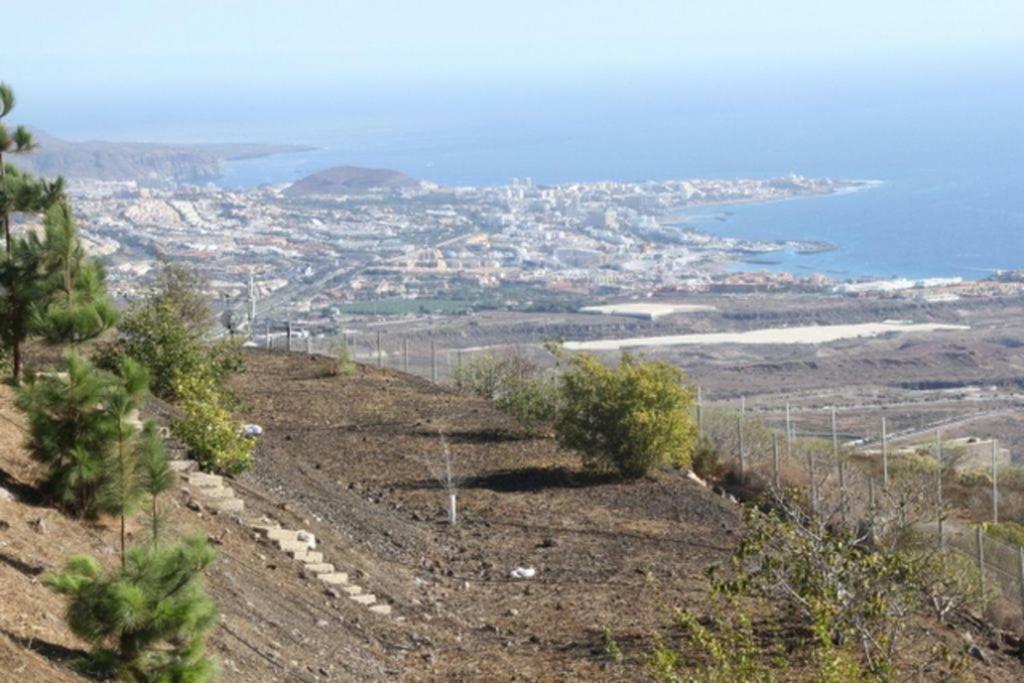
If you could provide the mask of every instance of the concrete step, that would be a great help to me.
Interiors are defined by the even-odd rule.
[[[367,606],[373,605],[376,601],[376,596],[371,593],[364,593],[366,594],[354,595],[349,595],[350,599],[360,604]]]
[[[204,499],[228,499],[236,497],[233,489],[226,487],[211,487],[209,488],[197,488],[193,489],[194,496]]]
[[[200,472],[191,472],[184,477],[190,485],[202,487],[214,487],[223,485],[223,477],[219,475]]]
[[[388,604],[384,603],[378,603],[380,604],[375,604],[369,607],[369,611],[384,616],[389,616],[392,612],[392,606]]]
[[[318,551],[307,551],[305,552],[297,552],[291,555],[295,560],[308,564],[318,564],[324,562],[323,553]]]
[[[308,545],[305,541],[289,540],[279,540],[275,542],[281,550],[290,555],[294,553],[307,552],[308,550]]]
[[[347,585],[341,586],[341,590],[345,593],[350,596],[355,596],[363,593],[363,589],[359,586],[352,584],[354,585]]]
[[[304,565],[303,570],[315,574],[331,574],[335,572],[335,568],[333,564],[327,563],[312,563]]]
[[[348,584],[348,574],[343,572],[337,572],[330,574],[324,574],[319,576],[320,580],[328,585],[337,586],[343,586]]]
[[[169,460],[168,465],[171,470],[181,474],[190,473],[196,471],[198,464],[195,460]]]
[[[279,527],[275,528],[269,529],[265,534],[268,539],[274,541],[298,541],[298,531],[285,529]],[[308,550],[308,543],[304,545]]]
[[[207,504],[212,509],[225,513],[240,513],[244,511],[244,501],[239,498],[223,498],[210,500]]]
[[[260,522],[254,522],[247,525],[254,531],[264,536],[268,536],[268,533],[274,530],[277,530],[281,528],[279,524],[267,524]]]

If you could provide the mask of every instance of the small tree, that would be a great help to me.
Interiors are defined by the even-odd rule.
[[[205,637],[217,623],[217,609],[205,592],[201,575],[215,559],[215,553],[204,538],[190,538],[172,547],[146,546],[131,548],[125,564],[118,572],[105,571],[94,558],[82,555],[71,558],[63,571],[46,576],[45,582],[51,589],[68,598],[66,617],[72,632],[94,645],[94,649],[81,664],[83,669],[93,675],[143,683],[156,681],[202,683],[216,679],[216,665],[205,653]]]
[[[697,430],[691,415],[692,393],[684,386],[684,373],[679,369],[662,361],[641,362],[626,353],[616,368],[605,367],[593,355],[581,354],[571,358],[569,370],[562,376],[561,403],[556,424],[556,435],[561,446],[581,451],[586,466],[604,470],[615,470],[626,476],[641,476],[656,466],[669,462],[682,466],[688,465],[697,440]]]
[[[18,399],[20,407],[28,414],[30,429],[30,445],[36,458],[49,468],[44,487],[51,496],[71,512],[91,518],[106,510],[100,502],[100,495],[109,474],[106,460],[112,440],[116,437],[116,423],[112,422],[106,405],[116,381],[112,375],[95,369],[91,363],[72,353],[66,357],[66,372],[39,377],[22,389]]]
[[[164,444],[157,431],[156,426],[152,421],[147,421],[143,428],[138,447],[139,467],[142,491],[150,497],[150,509],[151,543],[154,547],[159,544],[159,534],[162,518],[158,503],[159,495],[169,489],[174,482],[175,476],[169,465]]]
[[[140,365],[126,358],[121,367],[120,381],[111,385],[111,390],[103,403],[102,409],[110,422],[114,433],[106,461],[106,471],[100,495],[100,505],[105,513],[120,516],[120,550],[122,565],[126,560],[126,519],[138,503],[142,495],[140,466],[141,462],[140,453],[141,446],[136,416],[141,402],[148,388],[148,379],[144,370]]]
[[[17,194],[7,180],[8,169],[4,160],[4,154],[17,154],[32,151],[35,147],[31,134],[24,126],[18,126],[12,134],[4,124],[3,120],[15,106],[15,96],[13,91],[7,83],[0,82],[0,223],[5,237],[7,254],[11,255],[12,249],[10,226],[10,215],[12,211],[16,210],[15,205]]]
[[[13,240],[10,250],[0,257],[0,341],[11,352],[11,373],[14,384],[20,382],[22,371],[22,346],[30,334],[33,308],[41,295],[40,245],[37,239],[31,237]]]
[[[36,332],[50,342],[77,345],[102,333],[116,322],[117,313],[106,292],[104,271],[98,260],[87,258],[76,228],[70,206],[66,203],[59,203],[48,211],[45,220],[45,239],[42,243],[40,254],[44,297],[34,310],[34,326]]]
[[[208,307],[202,279],[184,266],[164,262],[153,286],[142,300],[130,307],[123,315],[118,325],[120,336],[117,346],[103,348],[101,364],[107,367],[115,366],[120,355],[133,358],[147,368],[150,374],[152,391],[156,395],[169,400],[180,400],[174,389],[175,382],[187,377],[207,377],[218,383],[229,373],[238,370],[242,365],[239,345],[231,340],[207,345],[205,338],[213,319]]]

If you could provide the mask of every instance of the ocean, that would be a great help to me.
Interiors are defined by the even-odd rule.
[[[635,180],[702,177],[767,177],[787,174],[881,181],[875,188],[854,193],[762,204],[710,207],[686,213],[686,220],[703,231],[746,238],[823,240],[835,245],[835,251],[815,254],[776,253],[744,268],[824,273],[836,277],[982,277],[1001,269],[1024,269],[1024,103],[1024,69],[1009,67],[1002,73],[959,71],[945,78],[874,80],[870,77],[735,85],[706,82],[697,90],[663,82],[579,84],[571,88],[468,88],[451,92],[429,88],[355,94],[334,92],[284,97],[262,106],[259,98],[223,97],[216,107],[117,109],[117,119],[81,134],[99,137],[168,141],[240,141],[302,143],[316,150],[229,163],[220,184],[229,188],[288,182],[332,165],[347,164],[397,169],[416,177],[448,185],[493,185],[528,176],[540,184],[603,180]],[[72,138],[76,131],[50,130]]]

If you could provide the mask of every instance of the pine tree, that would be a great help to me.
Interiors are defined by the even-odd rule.
[[[28,152],[35,148],[35,144],[29,131],[23,126],[18,126],[12,135],[3,123],[3,119],[8,115],[15,105],[15,97],[12,89],[6,83],[0,82],[0,190],[4,200],[0,205],[0,223],[4,233],[6,245],[6,253],[10,255],[12,251],[12,246],[10,226],[10,213],[14,208],[8,204],[13,201],[13,193],[8,193],[7,170],[3,157],[5,153],[15,154]]]
[[[12,378],[16,385],[20,381],[22,366],[22,346],[32,330],[33,309],[41,294],[41,244],[34,235],[13,240],[10,253],[0,254],[0,342],[11,351]]]
[[[102,408],[113,429],[112,443],[104,463],[105,469],[103,487],[99,493],[98,505],[102,511],[120,517],[120,553],[123,566],[126,559],[126,519],[142,497],[141,446],[137,417],[140,404],[148,389],[148,378],[144,369],[131,359],[124,359],[121,364],[118,381],[113,384]]]
[[[158,505],[158,496],[174,484],[175,475],[169,464],[163,442],[157,431],[155,423],[148,421],[144,425],[137,449],[141,479],[141,488],[150,498],[151,546],[159,545],[159,534],[162,518]]]
[[[20,391],[19,406],[28,414],[30,429],[30,445],[36,457],[48,467],[48,474],[44,486],[49,495],[71,512],[92,519],[105,510],[99,499],[109,473],[107,458],[116,433],[116,423],[112,421],[105,405],[117,380],[110,374],[96,370],[91,363],[72,353],[66,356],[66,372],[37,377]]]
[[[138,546],[128,551],[126,564],[117,572],[106,572],[95,559],[88,556],[75,556],[68,561],[63,572],[48,575],[44,581],[53,590],[68,597],[66,616],[73,633],[95,645],[93,650],[82,667],[92,675],[146,683],[156,681],[202,683],[214,680],[217,666],[205,653],[205,637],[217,623],[217,608],[205,593],[201,575],[215,559],[215,553],[204,538],[189,538],[172,547]]]
[[[33,324],[35,331],[50,342],[77,345],[102,333],[116,322],[117,313],[106,292],[104,271],[98,260],[86,257],[69,205],[65,203],[58,203],[47,212],[44,222],[46,230],[41,252],[41,267],[46,276],[44,284],[45,296],[34,311]]]

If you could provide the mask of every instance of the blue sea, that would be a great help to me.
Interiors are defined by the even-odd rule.
[[[881,181],[873,189],[847,194],[752,205],[706,208],[688,213],[685,219],[703,231],[746,238],[822,240],[836,245],[835,251],[810,255],[774,254],[772,263],[747,266],[803,273],[820,272],[837,277],[983,277],[999,269],[1024,269],[1024,87],[1024,69],[1008,66],[1005,71],[963,69],[927,78],[842,77],[756,83],[702,82],[699,88],[671,82],[590,82],[572,86],[387,89],[360,92],[320,91],[264,100],[248,93],[223,94],[215,106],[165,107],[159,99],[136,98],[136,106],[120,106],[108,122],[100,113],[78,117],[84,131],[48,126],[56,135],[184,142],[280,142],[312,145],[315,150],[230,163],[220,184],[235,188],[287,182],[332,165],[348,164],[390,168],[447,185],[493,185],[528,176],[540,184],[610,179],[629,180],[704,177],[767,177],[787,174]]]

